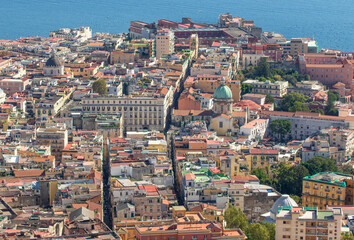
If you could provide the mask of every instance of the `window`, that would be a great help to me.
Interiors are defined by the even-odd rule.
[[[223,128],[223,122],[219,122],[219,128]]]

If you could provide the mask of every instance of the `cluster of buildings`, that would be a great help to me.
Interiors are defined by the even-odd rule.
[[[334,172],[319,173],[303,178],[302,208],[290,196],[262,183],[251,171],[261,168],[268,171],[282,163],[296,165],[317,156],[333,158],[339,166],[347,165],[353,168],[354,135],[352,54],[328,50],[320,52],[315,40],[303,38],[287,40],[281,34],[264,32],[251,21],[223,13],[216,24],[197,23],[185,17],[180,23],[162,19],[155,23],[131,21],[128,34],[93,33],[89,27],[52,31],[49,37],[28,37],[0,42],[0,239],[120,239],[124,240],[177,239],[248,239],[243,229],[227,229],[223,214],[230,204],[242,210],[250,222],[270,222],[276,224],[276,239],[340,239],[341,233],[352,231],[354,197],[353,176]],[[242,68],[256,65],[265,58],[270,66],[298,69],[301,73],[310,75],[310,79],[293,85],[286,81],[266,81],[239,78]],[[294,92],[308,95],[311,109],[324,109],[328,101],[328,88],[341,97],[334,104],[340,116],[323,115],[317,112],[295,112],[273,111],[287,94]],[[291,131],[281,137],[289,141],[278,142],[278,134],[269,127],[277,119],[288,119],[291,123]],[[105,84],[101,92],[93,87],[96,80],[104,80]],[[252,92],[243,94],[243,84],[252,85]],[[267,101],[267,95],[273,96],[275,103]]]

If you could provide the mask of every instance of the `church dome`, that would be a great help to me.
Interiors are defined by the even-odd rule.
[[[213,99],[232,99],[232,93],[231,89],[227,86],[226,86],[224,82],[222,84],[215,89],[213,97],[215,98]]]
[[[62,65],[62,64],[55,54],[52,54],[50,58],[47,61],[45,65],[47,67],[61,67]]]
[[[278,199],[277,200],[273,205],[270,211],[271,214],[275,214],[273,215],[276,216],[278,212],[278,209],[282,207],[298,207],[298,204],[288,195],[284,194]]]

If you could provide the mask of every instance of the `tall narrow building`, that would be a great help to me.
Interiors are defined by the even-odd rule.
[[[157,32],[155,40],[156,56],[157,59],[159,59],[163,56],[165,56],[174,53],[174,33],[168,29],[162,29]]]
[[[199,41],[198,34],[192,34],[190,37],[190,49],[191,51],[195,51],[194,59],[196,60],[198,58],[199,54]]]
[[[103,221],[113,232],[113,220],[112,203],[111,182],[111,167],[109,153],[109,139],[106,137],[104,137],[103,144],[103,153],[102,168],[103,180],[102,182],[103,186],[101,187],[102,191],[103,205]]]

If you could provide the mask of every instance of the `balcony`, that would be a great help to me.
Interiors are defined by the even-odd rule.
[[[306,234],[306,236],[316,236],[316,231],[307,231]]]
[[[307,223],[306,228],[317,228],[316,224],[308,224]]]
[[[317,226],[317,228],[321,228],[326,229],[328,228],[328,225],[327,224],[323,224],[319,223]]]

